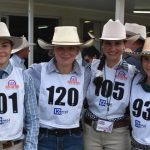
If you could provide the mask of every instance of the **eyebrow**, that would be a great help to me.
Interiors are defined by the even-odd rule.
[[[0,43],[1,44],[11,44],[7,41],[5,42]]]

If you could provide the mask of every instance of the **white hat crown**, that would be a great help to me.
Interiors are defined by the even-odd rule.
[[[0,37],[8,36],[9,38],[10,34],[9,31],[5,23],[1,22],[0,23]]]
[[[130,35],[134,35],[139,34],[139,36],[140,34],[139,39],[141,39],[145,40],[146,38],[146,26],[141,25],[134,23],[125,23],[125,25],[126,33]]]
[[[80,43],[79,37],[77,31],[77,27],[71,26],[63,26],[59,27],[55,27],[55,30],[54,35],[52,40],[52,44],[57,45],[80,45],[83,43]]]
[[[104,25],[102,35],[100,39],[107,40],[121,40],[126,39],[126,34],[124,25],[118,20],[114,21],[111,19]]]

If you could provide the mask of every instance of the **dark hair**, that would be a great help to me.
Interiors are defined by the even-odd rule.
[[[9,39],[11,47],[15,46],[14,45],[14,43],[10,40]]]
[[[93,81],[93,83],[94,83],[96,87],[95,94],[96,95],[98,96],[99,95],[99,91],[102,84],[103,78],[102,76],[97,76],[99,77],[95,77]],[[105,64],[105,61],[106,57],[103,53],[103,57],[102,55],[101,60],[99,64],[97,69],[101,71],[102,71]]]
[[[92,57],[96,56],[96,59],[99,59],[100,55],[100,52],[93,46],[86,48],[83,49],[82,54],[82,58],[86,57],[84,56],[88,56]]]

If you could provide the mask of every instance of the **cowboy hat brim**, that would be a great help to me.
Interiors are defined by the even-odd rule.
[[[133,42],[137,41],[140,37],[140,35],[138,34],[136,35],[134,35],[126,38],[127,41],[133,41]]]
[[[11,54],[13,54],[22,50],[23,49],[24,49],[28,47],[36,45],[35,43],[31,43],[26,46],[23,45],[23,44],[18,48],[12,50]]]
[[[127,48],[124,52],[125,53],[136,58],[136,59],[140,59],[142,55],[143,56],[150,56],[150,51],[134,52],[130,49]]]
[[[137,34],[133,32],[129,31],[125,31],[127,32],[125,33],[131,37],[133,37],[137,35],[139,36],[138,39],[145,40],[145,38],[139,34],[137,32]]]
[[[99,38],[100,41],[101,40],[126,40],[135,42],[135,41],[139,39],[140,35],[138,34],[136,35],[134,35],[130,37],[124,38],[126,39],[122,38]],[[95,37],[92,33],[88,32],[88,34],[92,39],[97,40],[98,40],[98,38]]]
[[[19,48],[23,43],[23,39],[21,37],[7,36],[1,36],[0,38],[3,39],[7,39],[11,41],[12,41],[13,45],[12,49],[14,49]],[[12,50],[12,51],[13,51],[14,50]]]
[[[52,42],[53,44],[48,43],[45,41],[39,38],[37,41],[39,45],[42,49],[51,49],[56,46],[78,46],[83,48],[92,46],[92,45],[94,41],[95,40],[91,39],[84,43],[77,43],[65,42],[67,43],[63,42],[62,43],[58,42],[53,42],[55,41]]]

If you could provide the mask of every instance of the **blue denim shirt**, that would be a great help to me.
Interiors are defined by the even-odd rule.
[[[27,133],[26,133],[25,137],[25,141],[24,150],[37,150],[38,137],[39,129],[39,119],[38,114],[37,103],[35,91],[34,85],[32,79],[27,73],[23,72],[24,84],[25,89],[24,104],[25,115],[24,118],[24,127]],[[4,69],[3,67],[3,71],[5,71],[2,77],[2,79],[5,78],[12,72],[13,68],[13,67],[10,62],[9,62],[7,66]],[[21,136],[20,139],[22,138]]]

